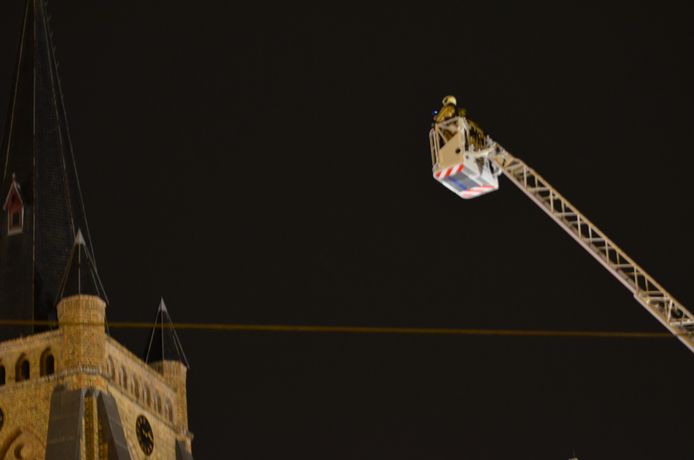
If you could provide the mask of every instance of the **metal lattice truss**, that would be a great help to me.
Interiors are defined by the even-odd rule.
[[[544,179],[521,160],[513,156],[499,146],[489,158],[497,164],[506,176],[609,271],[631,291],[637,301],[659,320],[668,330],[694,352],[694,315],[675,299],[618,247],[601,231],[575,208]]]

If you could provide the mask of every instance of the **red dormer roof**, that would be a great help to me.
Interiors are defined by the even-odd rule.
[[[3,205],[3,210],[6,210],[11,207],[21,207],[24,203],[21,194],[21,188],[14,175],[11,182],[8,194]],[[17,206],[12,206],[16,204]]]

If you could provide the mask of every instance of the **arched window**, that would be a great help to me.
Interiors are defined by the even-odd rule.
[[[144,387],[144,397],[145,403],[147,406],[151,406],[151,392],[148,387]]]
[[[133,378],[133,389],[132,387],[133,394],[138,401],[140,397],[140,386],[138,380],[135,378]]]
[[[41,355],[40,366],[40,376],[44,376],[51,375],[55,373],[55,359],[50,349],[46,349]]]
[[[23,226],[24,215],[23,208],[19,208],[10,210],[8,218],[8,234],[10,235],[17,234],[22,232]]]
[[[123,366],[121,369],[121,385],[123,389],[127,390],[128,386],[128,379],[127,375],[126,370]]]
[[[29,380],[30,376],[30,365],[28,360],[25,355],[21,355],[16,364],[15,373],[15,381],[20,382],[25,380]]]
[[[6,381],[6,374],[4,365],[0,364],[0,385],[5,385]]]
[[[165,415],[169,422],[173,422],[173,413],[171,401],[167,399],[165,406]]]
[[[115,367],[113,361],[113,359],[109,356],[106,363],[107,369],[106,368],[107,376],[108,378],[113,381],[115,380]]]
[[[156,394],[155,399],[155,409],[157,413],[161,414],[162,409],[161,400],[159,394]]]

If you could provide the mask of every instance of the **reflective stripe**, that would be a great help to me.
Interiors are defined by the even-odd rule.
[[[459,164],[439,171],[434,174],[435,178],[440,180],[459,173],[464,170],[464,163]]]

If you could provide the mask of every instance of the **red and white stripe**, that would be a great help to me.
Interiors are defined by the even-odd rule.
[[[498,188],[490,185],[484,185],[482,186],[478,186],[470,188],[459,193],[461,197],[466,199],[473,198],[485,193],[490,192]]]
[[[464,163],[459,164],[445,169],[440,170],[433,175],[437,180],[441,180],[453,175],[460,173],[464,168]]]

